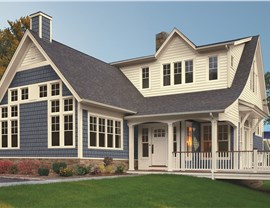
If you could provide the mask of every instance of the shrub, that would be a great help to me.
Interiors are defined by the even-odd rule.
[[[22,160],[24,161],[20,161],[17,166],[18,166],[18,172],[21,174],[36,174],[38,169],[40,165],[39,161],[31,160]]]
[[[116,168],[115,173],[118,174],[123,174],[125,170],[125,166],[121,164],[122,165],[118,165]]]
[[[73,169],[65,167],[66,168],[62,167],[59,169],[59,175],[64,177],[68,177],[73,175]]]
[[[78,175],[84,175],[88,174],[91,170],[91,166],[77,166],[75,169],[75,174]]]
[[[60,170],[60,168],[66,168],[67,166],[68,165],[64,162],[55,162],[57,163],[53,163],[52,168],[55,173],[59,174]]]
[[[41,176],[48,176],[49,174],[49,169],[47,168],[39,168],[38,170],[38,174]]]
[[[90,172],[94,175],[98,175],[104,173],[105,173],[106,170],[104,165],[102,164],[94,168],[92,172]]]
[[[13,162],[8,160],[3,160],[5,161],[0,161],[0,174],[3,174],[8,173],[13,164]]]
[[[106,173],[112,174],[114,171],[114,169],[112,165],[108,165],[110,166],[106,166],[105,169]]]
[[[105,157],[103,161],[104,163],[105,168],[106,167],[112,164],[113,160],[111,157]]]
[[[17,174],[18,172],[18,168],[16,164],[13,164],[10,168],[9,173],[12,174]]]

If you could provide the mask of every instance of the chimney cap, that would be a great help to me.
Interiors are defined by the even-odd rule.
[[[39,12],[36,12],[32,14],[29,15],[30,18],[32,18],[36,16],[40,16],[40,15],[45,17],[51,20],[52,20],[52,17],[49,15],[41,11],[37,11]]]

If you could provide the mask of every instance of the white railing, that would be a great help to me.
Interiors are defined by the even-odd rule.
[[[251,151],[217,151],[216,153],[215,166],[212,166],[212,154],[211,152],[192,152],[188,151],[180,152],[173,152],[174,158],[174,170],[212,170],[212,167],[217,171],[238,171],[236,172],[243,171],[251,171],[255,172],[260,171],[270,171],[270,151],[262,151],[255,150]]]

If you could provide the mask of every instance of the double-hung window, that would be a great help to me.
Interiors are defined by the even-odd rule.
[[[51,95],[54,96],[60,95],[60,84],[58,83],[54,83],[52,84],[51,85]]]
[[[18,90],[17,89],[15,90],[11,90],[11,101],[18,101]]]
[[[28,88],[25,88],[21,89],[21,100],[27,100],[29,96]]]
[[[148,157],[149,155],[149,137],[148,128],[142,128],[142,157]]]
[[[218,125],[218,151],[228,151],[229,149],[229,126],[227,125]]]
[[[39,86],[39,96],[40,98],[47,97],[47,85],[43,85]]]
[[[212,56],[214,57],[209,57],[209,80],[217,80],[218,78],[218,60],[217,56]]]
[[[91,115],[89,115],[89,147],[92,148],[112,149],[113,148],[118,149],[122,147],[122,122],[114,119],[102,117]]]
[[[144,89],[149,88],[149,67],[146,67],[142,68],[142,88]]]
[[[185,61],[185,83],[192,83],[193,81],[193,60],[189,60]]]
[[[203,135],[202,142],[202,147],[204,152],[211,152],[212,138],[211,140],[212,136],[211,127],[210,125],[204,125],[203,128],[203,132],[202,137]]]
[[[170,85],[171,73],[170,64],[164,64],[163,67],[163,86],[168,86]]]
[[[182,62],[178,62],[174,63],[174,82],[175,86],[177,84],[181,84],[182,80]]]

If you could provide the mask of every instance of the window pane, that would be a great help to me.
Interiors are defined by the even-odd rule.
[[[18,99],[18,91],[16,90],[12,90],[11,93],[11,101],[17,101]]]
[[[164,64],[163,67],[163,85],[166,86],[170,85],[170,64]]]
[[[72,111],[73,109],[73,99],[72,98],[70,99],[65,99],[64,102],[64,111]]]
[[[51,87],[51,95],[54,96],[55,96],[60,94],[60,84],[58,83],[54,83],[56,84],[52,84]]]
[[[90,132],[90,146],[96,147],[97,146],[96,139],[96,134],[97,136],[96,132]]]
[[[28,88],[25,88],[21,90],[21,99],[23,100],[27,100],[28,98]]]
[[[209,60],[209,80],[216,80],[217,78],[217,69],[218,71],[217,64],[217,58],[216,56],[214,57],[210,57]]]
[[[73,144],[73,137],[72,133],[74,132],[70,131],[65,131],[65,135],[63,136],[65,136],[64,145],[67,146],[72,146]]]
[[[52,124],[51,128],[52,126],[52,146],[59,146],[60,144],[60,135],[59,131],[60,127],[59,122],[59,116],[55,116],[51,117],[51,122],[52,120],[51,126]]]
[[[121,140],[120,137],[121,139],[120,135],[116,135],[115,138],[115,148],[121,148]]]
[[[228,151],[228,142],[226,141],[219,141],[218,146],[219,144],[219,151]]]
[[[190,61],[185,61],[185,66],[186,74],[185,72],[186,78],[186,83],[192,83],[193,81],[193,60],[188,60]]]
[[[107,139],[108,137],[107,146],[109,147],[113,147],[113,135],[112,134],[108,134]]]
[[[149,156],[149,152],[148,143],[143,143],[142,146],[142,156],[144,157],[148,157]]]
[[[44,86],[40,86],[39,89],[40,92],[39,93],[40,98],[45,97],[47,97],[47,85],[42,85]]]
[[[18,147],[18,135],[16,134],[14,135],[12,135],[12,139],[11,144],[12,147]]]
[[[145,88],[149,88],[149,69],[147,66],[146,68],[142,68],[142,88],[144,89]]]
[[[59,132],[52,132],[52,146],[59,146],[60,145]]]
[[[3,107],[2,110],[2,118],[7,118],[8,116],[8,108],[7,107]]]
[[[2,147],[5,147],[3,148],[7,147],[7,135],[2,135]]]
[[[16,106],[12,106],[11,109],[11,116],[13,117],[17,117],[18,115],[18,107]]]
[[[174,84],[181,84],[181,79],[182,67],[182,63],[180,62],[176,62],[178,63],[174,63]]]
[[[59,100],[54,100],[56,101],[51,101],[51,111],[52,113],[57,112],[59,112],[60,108],[59,107],[60,103]]]
[[[149,88],[149,78],[145,79],[143,79],[143,89],[148,88]]]
[[[103,133],[99,133],[99,147],[105,147],[105,134]]]

